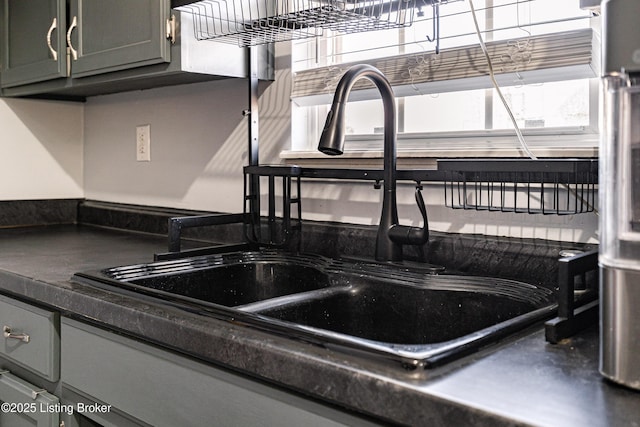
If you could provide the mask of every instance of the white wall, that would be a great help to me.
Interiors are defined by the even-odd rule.
[[[0,99],[0,178],[0,200],[56,199],[61,198],[83,198],[83,117],[84,105],[77,103],[16,99]]]
[[[247,164],[248,119],[241,114],[248,106],[248,85],[245,79],[228,79],[217,81],[95,97],[88,99],[85,109],[85,194],[88,199],[147,205],[227,212],[241,212],[243,208],[243,166]],[[280,148],[289,145],[289,116],[287,88],[281,82],[290,80],[287,70],[278,72],[277,83],[261,87],[260,120],[261,162],[271,163],[277,158]],[[151,141],[151,162],[137,162],[135,157],[135,126],[150,123]],[[289,55],[279,58],[279,64],[290,62]]]
[[[85,109],[84,191],[87,198],[114,202],[228,212],[242,212],[243,177],[242,166],[246,164],[247,122],[240,112],[247,107],[247,84],[245,80],[222,80],[213,82],[96,97],[88,100]],[[564,217],[451,210],[444,206],[442,186],[427,185],[425,194],[432,230],[588,242],[597,242],[597,218],[595,213]],[[303,187],[303,218],[366,224],[377,224],[380,212],[381,192],[368,183],[348,183],[304,182]],[[260,159],[263,164],[280,163],[279,151],[290,148],[290,57],[287,48],[280,43],[277,47],[277,73],[275,82],[266,87],[260,101]],[[418,225],[420,219],[414,200],[414,188],[403,184],[398,191],[401,222]],[[135,162],[135,127],[141,124],[151,124],[151,163]]]
[[[237,211],[242,208],[242,169],[246,154],[246,120],[241,113],[246,104],[245,84],[240,80],[225,80],[216,82],[133,92],[90,98],[85,106],[85,194],[88,199],[147,205],[222,211]],[[151,162],[136,162],[136,125],[149,124],[151,136]]]

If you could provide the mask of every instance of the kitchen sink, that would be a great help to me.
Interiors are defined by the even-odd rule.
[[[399,361],[406,367],[432,367],[473,351],[553,315],[556,309],[553,292],[546,288],[512,280],[484,277],[441,274],[433,274],[437,269],[414,268],[354,260],[337,260],[315,255],[293,254],[272,250],[221,254],[113,268],[74,274],[74,280],[115,291],[131,294],[222,319],[234,319],[267,331],[341,350]]]
[[[537,309],[536,302],[522,300],[499,294],[492,290],[482,291],[465,291],[457,289],[433,289],[400,285],[390,285],[381,280],[370,279],[365,281],[356,280],[348,289],[321,299],[302,301],[259,311],[264,315],[293,323],[337,332],[343,334],[393,344],[416,345],[433,344],[453,340]],[[476,282],[479,278],[457,278],[450,276],[440,276],[431,281],[444,285],[463,282],[467,284]]]

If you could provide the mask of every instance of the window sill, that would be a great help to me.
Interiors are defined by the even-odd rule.
[[[446,149],[440,148],[413,150],[399,150],[397,154],[399,168],[410,168],[431,169],[436,167],[438,158],[524,158],[528,157],[520,150],[513,148],[467,147],[459,147]],[[373,166],[377,167],[382,165],[383,154],[382,150],[346,150],[342,156],[328,156],[316,151],[299,151],[285,150],[280,153],[280,159],[286,164],[294,164],[310,167],[368,167]],[[532,147],[532,151],[535,156],[541,158],[593,158],[598,157],[598,147]]]

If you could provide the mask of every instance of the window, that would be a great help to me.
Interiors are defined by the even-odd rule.
[[[425,38],[433,34],[433,16],[435,12],[432,6],[424,6],[416,11],[413,25],[399,29],[343,35],[326,32],[324,37],[295,41],[292,48],[292,68],[295,80],[304,76],[323,79],[321,84],[329,88],[337,83],[344,64],[392,58],[405,87],[396,89],[398,116],[398,147],[400,155],[405,151],[421,151],[437,148],[449,150],[456,155],[471,148],[516,150],[518,146],[511,121],[494,88],[471,88],[466,82],[474,79],[457,79],[462,66],[458,63],[447,63],[440,67],[456,79],[440,83],[435,91],[415,83],[421,73],[432,72],[436,61],[447,61],[447,53],[463,47],[479,46],[468,1],[451,0],[440,5],[440,55],[434,54],[434,44]],[[519,126],[532,148],[575,148],[585,148],[594,154],[597,146],[597,113],[598,79],[593,66],[597,61],[597,36],[592,42],[589,29],[596,24],[590,12],[579,9],[578,1],[536,0],[473,0],[483,38],[487,43],[505,50],[491,57],[496,73],[509,73],[511,81],[501,82],[502,91]],[[559,58],[570,56],[575,49],[566,46],[566,36],[576,34],[587,37],[590,72],[588,77],[569,66],[556,76],[546,72],[535,80],[519,70],[535,60],[531,45],[539,46],[542,40],[550,40],[548,51],[567,49]],[[347,150],[371,151],[380,150],[383,118],[382,104],[376,95],[361,101],[350,101],[347,108]],[[293,151],[313,151],[329,107],[331,95],[296,98],[296,86],[294,82],[293,135]],[[394,88],[401,84],[393,80]]]

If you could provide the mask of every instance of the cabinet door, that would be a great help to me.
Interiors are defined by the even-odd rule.
[[[71,31],[72,51],[72,77],[80,77],[170,61],[170,43],[166,34],[166,26],[170,11],[170,0],[73,0],[71,4],[71,12],[69,18],[69,28],[74,27]]]
[[[107,404],[135,419],[154,426],[241,426],[245,427],[256,426],[318,426],[329,427],[352,426],[372,427],[378,424],[261,382],[125,337],[65,318],[61,323],[62,345],[62,368],[63,394],[68,400],[71,396],[66,393],[67,387],[78,392],[87,399]],[[90,416],[102,424],[101,414],[95,413]]]
[[[49,80],[60,77],[65,77],[67,72],[66,57],[66,2],[62,0],[3,0],[2,4],[0,25],[2,33],[2,68],[0,77],[1,87],[10,87]]]
[[[5,371],[0,371],[0,401],[2,405],[2,409],[0,412],[0,426],[23,427],[59,427],[59,417],[60,407],[59,399],[55,396],[34,386],[31,384]]]

